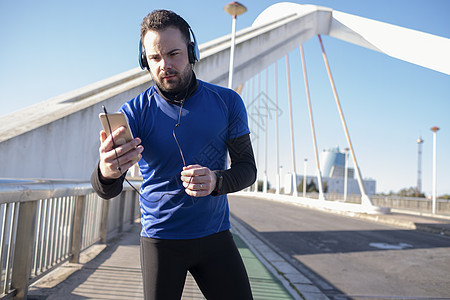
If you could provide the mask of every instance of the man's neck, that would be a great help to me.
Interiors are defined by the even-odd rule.
[[[172,104],[179,104],[181,103],[193,95],[197,89],[198,83],[194,72],[193,71],[189,82],[186,87],[181,91],[177,93],[172,93],[165,91],[162,90],[159,86],[155,84],[155,86],[159,95],[168,102]]]

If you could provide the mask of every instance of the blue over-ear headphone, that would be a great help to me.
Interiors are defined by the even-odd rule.
[[[194,42],[190,42],[187,46],[189,63],[194,64],[200,60],[200,55],[198,46],[196,38],[190,26],[188,25],[189,32],[191,33]],[[145,70],[149,70],[149,67],[146,56],[145,49],[143,46],[141,39],[139,41],[139,55],[138,59],[141,69]]]

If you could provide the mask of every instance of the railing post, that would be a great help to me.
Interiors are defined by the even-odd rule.
[[[131,205],[130,211],[131,209],[130,218],[130,224],[134,224],[135,217],[136,203],[136,199],[137,193],[133,191],[131,192],[131,196],[130,207]]]
[[[33,250],[35,235],[35,222],[37,205],[37,201],[20,202],[17,224],[16,241],[14,249],[14,254],[13,267],[11,281],[11,289],[17,290],[14,299],[26,299],[28,292],[28,284],[30,276]]]
[[[119,222],[118,232],[122,232],[123,231],[124,217],[125,211],[124,213],[125,207],[126,196],[127,192],[125,190],[121,192],[121,193],[119,201],[119,210],[118,214]]]
[[[110,200],[103,199],[102,212],[100,230],[100,243],[105,244],[107,243],[107,237],[108,227],[107,229],[108,221],[108,216],[109,212]]]
[[[74,221],[72,235],[72,239],[71,252],[72,254],[70,260],[71,263],[79,263],[80,254],[81,250],[82,238],[83,218],[86,195],[82,195],[76,197],[74,217]]]

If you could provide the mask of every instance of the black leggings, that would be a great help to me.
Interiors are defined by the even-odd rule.
[[[164,240],[141,237],[140,241],[141,247],[141,266],[143,277],[144,295],[146,300],[177,300],[181,299],[187,272],[191,273],[203,294],[209,300],[227,299],[244,300],[253,299],[247,274],[241,257],[235,244],[231,232],[228,230],[202,238],[186,240]]]

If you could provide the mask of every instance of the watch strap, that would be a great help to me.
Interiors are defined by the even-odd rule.
[[[222,189],[223,181],[223,177],[222,172],[218,171],[212,171],[215,173],[216,177],[216,184],[215,188],[210,195],[215,196],[219,195]]]

